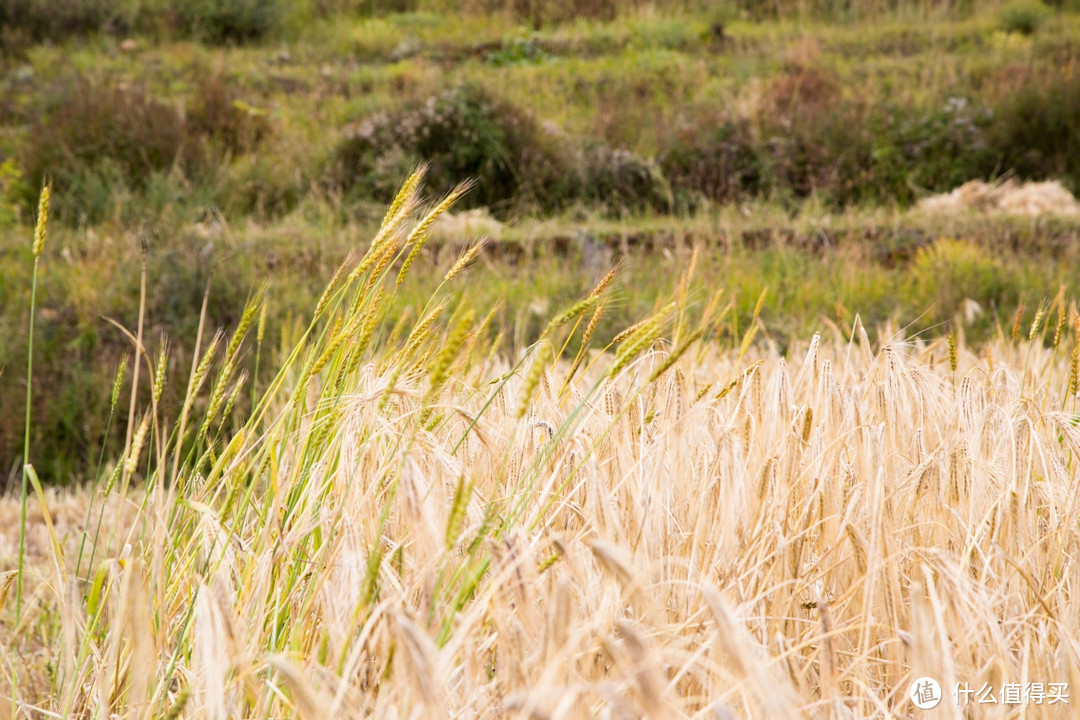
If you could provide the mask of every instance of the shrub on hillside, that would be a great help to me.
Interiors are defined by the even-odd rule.
[[[1003,152],[991,141],[995,115],[987,108],[960,98],[949,98],[938,108],[925,111],[885,104],[870,106],[858,100],[835,97],[819,102],[816,91],[812,96],[765,103],[754,119],[733,119],[703,115],[685,126],[667,142],[659,159],[681,203],[691,202],[696,193],[715,202],[731,202],[747,197],[771,196],[780,199],[801,199],[815,194],[836,208],[862,202],[911,203],[919,189],[943,192],[967,181],[990,176]]]
[[[1003,7],[999,14],[999,24],[1002,30],[1008,33],[1018,33],[1026,36],[1034,34],[1050,13],[1049,8],[1039,0],[1015,0]]]
[[[539,27],[547,23],[560,22],[581,18],[608,20],[615,19],[621,5],[630,5],[634,3],[616,0],[464,0],[460,5],[461,9],[468,13],[479,14],[506,13],[535,27]]]
[[[989,108],[973,103],[962,97],[949,97],[941,107],[921,115],[902,124],[898,133],[898,139],[904,153],[912,182],[918,186],[937,192],[948,190],[973,179],[986,177],[994,171],[995,158],[987,140],[987,130],[995,117]]]
[[[337,15],[351,15],[378,16],[393,13],[415,12],[421,5],[420,0],[308,0],[308,10],[315,17],[327,17]]]
[[[672,208],[673,202],[671,186],[658,164],[653,160],[641,157],[624,149],[616,149],[602,143],[593,143],[584,148],[580,162],[581,187],[575,194],[577,198],[603,207],[613,214],[618,215],[646,211],[665,212]]]
[[[153,179],[172,174],[199,180],[225,158],[251,149],[269,128],[264,117],[239,103],[219,81],[211,79],[197,87],[190,114],[185,114],[177,106],[159,101],[141,89],[79,81],[61,89],[55,101],[33,123],[19,163],[27,178],[26,188],[39,188],[44,176],[52,177],[58,199],[54,209],[57,217],[65,221],[100,220],[117,199],[141,193]],[[34,197],[24,198],[31,205]]]
[[[286,10],[284,0],[172,0],[172,9],[177,15],[186,31],[195,37],[218,43],[258,39],[278,29],[283,21]]]
[[[242,100],[234,89],[220,77],[210,76],[198,85],[186,113],[189,133],[212,139],[221,145],[224,150],[233,153],[244,153],[253,149],[269,134],[270,126],[267,110],[253,107]]]
[[[705,119],[684,125],[669,141],[659,157],[660,166],[671,183],[677,204],[693,206],[699,196],[712,201],[724,203],[759,194],[764,188],[764,178],[757,146],[747,122],[727,119]]]
[[[837,22],[886,17],[899,11],[917,9],[922,12],[931,11],[955,17],[969,16],[976,5],[975,0],[937,0],[914,2],[910,0],[733,0],[732,4],[741,12],[753,20],[784,18],[802,18],[806,17]]]
[[[59,42],[73,36],[82,36],[97,32],[125,33],[134,30],[163,29],[213,42],[238,42],[260,38],[279,29],[286,15],[287,0],[4,0],[0,5],[0,52],[18,53],[37,43],[45,41]]]
[[[70,35],[100,31],[111,22],[121,19],[121,11],[116,8],[124,4],[103,0],[4,0],[0,5],[0,49],[6,53],[16,53],[45,40],[58,41]]]
[[[767,186],[776,194],[802,198],[818,192],[836,201],[842,194],[848,172],[860,165],[859,145],[855,142],[863,108],[861,100],[850,100],[843,95],[841,81],[831,72],[802,61],[793,63],[770,82],[755,119],[763,145],[759,153]]]
[[[421,161],[429,162],[428,185],[432,192],[446,193],[463,178],[475,178],[477,185],[463,200],[463,206],[486,206],[502,212],[524,205],[549,207],[559,202],[571,188],[569,159],[554,137],[543,130],[532,116],[478,88],[468,86],[451,89],[396,111],[376,114],[352,126],[335,151],[329,173],[334,185],[343,192],[384,202],[392,198],[402,179]]]
[[[80,81],[62,91],[57,103],[33,123],[23,155],[23,165],[29,177],[31,187],[38,187],[43,176],[53,177],[58,197],[78,202],[69,191],[88,175],[121,177],[139,186],[154,172],[164,170],[176,163],[188,167],[196,161],[195,147],[185,141],[184,119],[175,107],[157,101],[141,90],[111,86],[104,87],[84,81]],[[64,215],[59,205],[57,214]]]
[[[1062,179],[1075,190],[1080,189],[1080,124],[1076,123],[1080,115],[1080,77],[1074,73],[1070,76],[1059,77],[1046,82],[1031,82],[1015,94],[1005,99],[997,110],[996,120],[988,131],[989,141],[1003,168],[1012,170],[1025,179]]]

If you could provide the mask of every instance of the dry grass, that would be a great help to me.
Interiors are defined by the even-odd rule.
[[[918,208],[932,213],[953,214],[964,211],[993,212],[1034,217],[1046,215],[1075,215],[1080,213],[1080,205],[1072,194],[1058,181],[1036,182],[1019,182],[1009,179],[999,183],[987,183],[980,181],[969,181],[950,192],[925,198],[917,204]]]
[[[439,291],[412,329],[376,329],[398,272],[384,256],[408,254],[410,195],[395,206],[368,257],[343,268],[312,323],[243,427],[223,434],[208,416],[187,423],[201,429],[188,459],[171,475],[170,430],[156,415],[130,492],[112,489],[93,568],[75,573],[75,559],[89,494],[46,494],[52,532],[38,503],[31,508],[29,600],[20,627],[1,626],[0,717],[377,718],[908,717],[910,681],[929,674],[943,683],[1067,682],[1080,689],[1080,550],[1075,382],[1068,378],[1078,336],[1062,300],[1030,340],[1000,341],[975,354],[958,338],[872,349],[868,341],[813,340],[785,359],[757,345],[721,350],[681,323],[691,278],[614,353],[590,354],[572,381],[559,349],[600,303],[582,303],[553,322],[541,349],[511,366],[488,341],[482,313],[445,318]],[[1027,705],[1027,718],[1070,717],[1067,705]],[[228,360],[214,384],[225,397],[234,375]],[[12,558],[11,521],[0,536],[3,563]],[[978,717],[1012,717],[1016,708],[998,704]],[[660,331],[673,341],[637,346]],[[4,500],[0,515],[13,518],[15,505]],[[661,374],[673,347],[682,355]]]

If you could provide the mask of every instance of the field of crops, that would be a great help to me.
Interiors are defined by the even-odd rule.
[[[1080,1],[1008,0],[0,0],[0,720],[296,720],[471,718],[486,720],[1073,718],[1080,700],[1080,201]]]
[[[369,246],[342,264],[266,388],[246,384],[245,355],[263,356],[262,296],[252,299],[231,335],[210,335],[189,370],[142,353],[115,378],[112,410],[133,416],[123,456],[105,462],[98,483],[76,491],[42,488],[31,469],[24,573],[4,572],[0,712],[3,717],[254,718],[418,717],[669,718],[911,717],[911,682],[928,675],[947,688],[1053,683],[1058,695],[1025,706],[1027,717],[1070,718],[1059,684],[1080,685],[1077,379],[1078,315],[1061,296],[974,353],[959,332],[930,342],[902,335],[875,348],[857,321],[850,338],[813,336],[781,356],[747,329],[737,345],[718,347],[715,330],[732,309],[724,293],[702,294],[694,254],[666,301],[604,348],[590,347],[614,274],[551,318],[537,343],[510,357],[490,338],[485,308],[448,307],[449,287],[467,282],[482,245],[472,246],[450,265],[420,316],[390,326],[383,322],[441,204],[422,204],[418,174],[404,187]],[[17,554],[20,503],[4,499],[0,556]],[[189,400],[208,385],[207,401],[183,403],[176,417],[157,407],[163,384],[180,381]],[[975,708],[975,696],[957,717],[1014,717],[1015,704]],[[238,393],[258,395],[239,428],[224,423]],[[151,404],[122,406],[129,385],[152,387]]]

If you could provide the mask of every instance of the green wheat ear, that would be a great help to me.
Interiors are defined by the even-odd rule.
[[[524,417],[532,401],[533,396],[541,380],[547,364],[554,356],[552,345],[548,340],[542,339],[539,343],[535,353],[515,415],[518,419]]]
[[[465,475],[460,475],[448,517],[445,540],[447,552],[451,551],[457,542],[463,528],[468,504],[473,488],[471,482],[466,480]]]

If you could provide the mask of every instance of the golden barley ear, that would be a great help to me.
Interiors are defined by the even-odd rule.
[[[424,216],[410,232],[405,241],[404,246],[411,248],[398,274],[396,284],[400,285],[411,266],[424,247],[428,239],[428,232],[435,221],[451,207],[459,198],[470,190],[473,184],[470,180],[458,185]]]
[[[38,207],[37,218],[34,235],[33,248],[33,253],[35,260],[43,253],[47,232],[50,208],[51,196],[51,181],[47,180],[43,186],[40,194]]]
[[[482,250],[487,240],[481,239],[467,250],[462,256],[451,268],[444,277],[444,282],[450,281],[472,263]]]
[[[403,208],[414,200],[428,168],[428,164],[424,162],[417,166],[399,190],[389,206],[380,226],[386,226]]]

